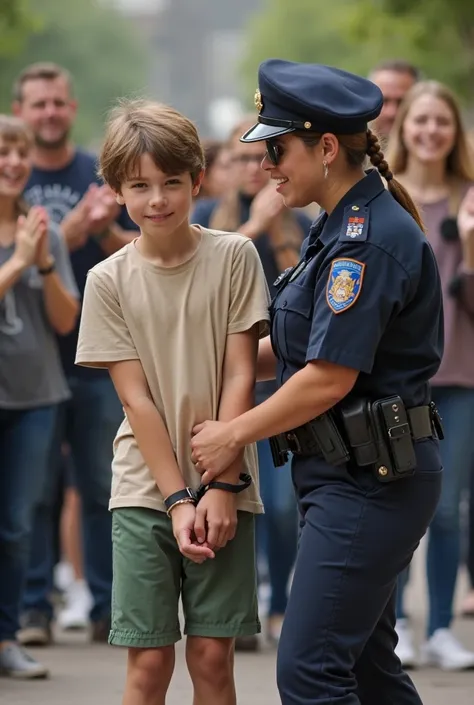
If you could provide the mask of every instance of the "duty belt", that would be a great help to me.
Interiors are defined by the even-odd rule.
[[[329,464],[337,465],[352,461],[359,466],[377,466],[379,478],[383,481],[389,481],[413,473],[416,467],[416,458],[413,442],[430,438],[443,438],[441,419],[434,403],[407,409],[399,396],[394,396],[372,402],[364,399],[347,399],[337,407],[305,424],[270,439],[270,445],[275,466],[283,465],[288,459],[290,452],[298,456],[308,456],[323,457]]]

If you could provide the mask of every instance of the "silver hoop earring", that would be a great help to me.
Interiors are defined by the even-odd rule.
[[[328,178],[329,170],[328,166],[327,161],[323,161],[324,177],[324,179],[326,179]]]

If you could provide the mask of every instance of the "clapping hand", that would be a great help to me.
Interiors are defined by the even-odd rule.
[[[14,256],[24,269],[38,262],[40,256],[48,246],[48,217],[45,208],[40,206],[33,206],[26,215],[19,216],[15,236],[15,245]]]
[[[61,227],[69,248],[72,251],[85,245],[90,235],[102,233],[115,221],[119,214],[120,208],[111,189],[106,185],[91,184],[83,197],[62,221]]]

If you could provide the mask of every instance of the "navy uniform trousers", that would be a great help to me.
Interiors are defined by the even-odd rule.
[[[292,474],[301,514],[301,531],[295,573],[279,646],[277,665],[277,682],[282,705],[420,705],[421,701],[411,680],[403,670],[394,650],[396,644],[394,603],[397,576],[409,563],[433,516],[440,494],[442,473],[437,440],[430,439],[415,443],[418,467],[414,475],[392,483],[380,483],[369,470],[349,466],[331,467],[321,459],[294,457]]]

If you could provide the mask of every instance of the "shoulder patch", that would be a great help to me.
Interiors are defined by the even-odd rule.
[[[343,222],[341,232],[339,237],[339,241],[350,242],[363,242],[367,241],[369,221],[369,208],[355,205],[345,207]]]
[[[354,305],[358,298],[361,292],[365,268],[366,264],[356,260],[347,258],[339,258],[332,261],[326,289],[326,298],[329,306],[333,313],[338,314],[348,309]]]

